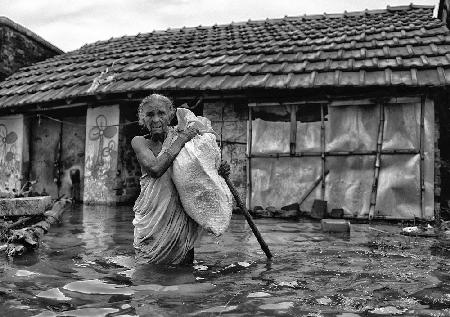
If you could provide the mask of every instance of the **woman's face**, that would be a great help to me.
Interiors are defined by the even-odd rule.
[[[148,130],[151,135],[163,134],[167,133],[172,114],[166,104],[155,102],[153,103],[148,103],[144,104],[141,114],[144,117],[142,118],[144,125]]]

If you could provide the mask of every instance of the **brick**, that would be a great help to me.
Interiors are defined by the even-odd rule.
[[[335,208],[337,209],[332,209],[329,215],[331,219],[332,218],[337,219],[343,218],[344,212],[345,211],[341,208]]]
[[[323,231],[326,232],[350,232],[350,223],[348,220],[340,219],[322,219],[321,222],[321,226]]]
[[[311,217],[315,219],[322,219],[326,217],[327,207],[327,202],[325,201],[315,199],[313,203],[311,213]]]
[[[51,207],[52,200],[50,196],[43,196],[41,197],[35,197],[13,198],[6,198],[0,199],[0,216],[13,216],[36,215],[43,214],[47,209]]]

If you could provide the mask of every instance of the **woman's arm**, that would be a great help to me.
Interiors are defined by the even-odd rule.
[[[158,178],[162,176],[172,164],[174,160],[186,143],[192,139],[198,133],[198,129],[187,129],[185,132],[179,133],[178,138],[174,141],[170,147],[165,150],[162,154],[157,157],[156,158],[148,145],[147,140],[142,136],[137,136],[132,139],[131,144],[136,154],[138,160],[143,170],[149,174],[152,178]]]

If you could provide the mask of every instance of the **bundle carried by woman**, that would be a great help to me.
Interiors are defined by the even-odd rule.
[[[187,142],[174,161],[172,179],[178,192],[181,202],[187,214],[201,226],[208,231],[219,236],[226,230],[230,222],[232,211],[232,195],[225,181],[218,173],[218,168],[220,164],[220,150],[216,142],[216,136],[208,119],[200,116],[196,116],[190,110],[182,108],[178,108],[176,114],[178,121],[177,130],[184,130],[189,126],[194,125],[201,133]]]

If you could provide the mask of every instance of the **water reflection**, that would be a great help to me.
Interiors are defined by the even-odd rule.
[[[134,285],[152,284],[167,285],[177,285],[182,284],[195,283],[196,281],[194,274],[194,269],[190,266],[182,266],[178,267],[174,266],[164,266],[148,264],[141,264],[136,266],[133,274],[132,275],[131,280]]]
[[[109,208],[108,206],[82,206],[82,221],[83,231],[78,235],[85,243],[86,250],[95,250],[95,252],[102,252],[108,250],[113,243],[113,238],[112,238],[116,231],[114,217],[117,210]]]
[[[192,267],[173,267],[149,265],[136,265],[134,261],[132,215],[131,207],[118,208],[85,206],[76,208],[64,214],[62,223],[51,228],[38,252],[12,260],[0,258],[0,310],[4,316],[107,316],[135,316],[139,315],[160,316],[199,316],[224,315],[242,316],[305,315],[340,316],[377,315],[430,316],[450,307],[450,278],[447,252],[436,248],[437,240],[406,237],[398,234],[399,226],[377,225],[378,231],[371,230],[368,225],[353,225],[350,235],[323,234],[319,223],[302,220],[298,222],[257,218],[256,223],[275,257],[269,262],[242,216],[234,216],[229,230],[219,239],[205,233],[195,248],[196,261]]]

